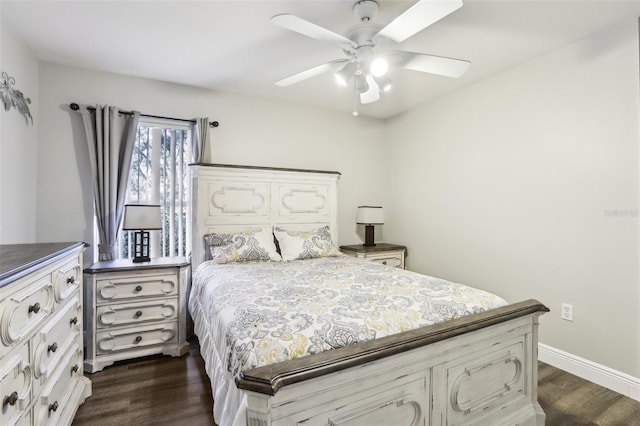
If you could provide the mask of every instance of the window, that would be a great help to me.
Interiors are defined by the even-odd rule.
[[[162,231],[150,231],[151,257],[187,256],[190,245],[190,184],[188,172],[188,165],[190,157],[191,127],[188,123],[167,119],[154,119],[145,117],[140,120],[134,145],[126,197],[126,204],[157,204],[161,206]],[[131,231],[120,230],[118,241],[118,258],[132,258],[133,235]]]

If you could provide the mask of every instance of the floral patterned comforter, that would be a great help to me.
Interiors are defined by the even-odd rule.
[[[199,266],[194,276],[189,305],[192,315],[203,317],[196,320],[204,321],[217,342],[217,358],[226,363],[227,371],[234,376],[241,371],[349,345],[495,308],[507,304],[500,297],[478,289],[371,262],[340,256],[284,262],[260,262],[217,264],[206,262]]]

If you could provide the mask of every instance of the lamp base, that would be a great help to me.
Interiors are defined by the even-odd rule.
[[[137,263],[148,262],[150,261],[149,252],[149,232],[144,230],[134,232],[134,256],[131,262]]]
[[[365,228],[365,242],[362,246],[374,246],[376,245],[374,241],[374,226],[372,225],[366,225]]]

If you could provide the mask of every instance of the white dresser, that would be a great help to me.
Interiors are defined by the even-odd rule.
[[[91,393],[91,381],[83,375],[83,316],[82,257],[86,245],[82,243],[45,243],[37,244],[0,245],[0,397],[2,401],[0,425],[70,425],[78,408]]]
[[[84,270],[86,281],[86,302],[85,318],[87,326],[85,371],[92,373],[99,371],[116,361],[160,353],[173,356],[181,356],[187,352],[186,331],[187,300],[186,287],[190,272],[190,263],[183,257],[152,258],[150,262],[134,263],[129,260],[122,260],[98,262]]]

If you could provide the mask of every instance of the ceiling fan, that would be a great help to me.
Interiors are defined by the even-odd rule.
[[[344,36],[305,20],[290,14],[280,14],[272,17],[271,22],[284,28],[318,40],[336,43],[348,57],[322,64],[279,80],[275,84],[279,86],[289,86],[329,71],[334,71],[337,82],[345,87],[353,80],[354,89],[362,104],[372,103],[380,99],[380,92],[391,89],[391,81],[387,75],[388,67],[396,67],[451,77],[458,77],[464,74],[470,66],[468,61],[392,49],[393,45],[400,43],[463,6],[462,0],[420,0],[390,23],[384,27],[373,22],[378,10],[378,3],[373,0],[360,0],[353,7],[353,12],[359,23],[348,30]]]

